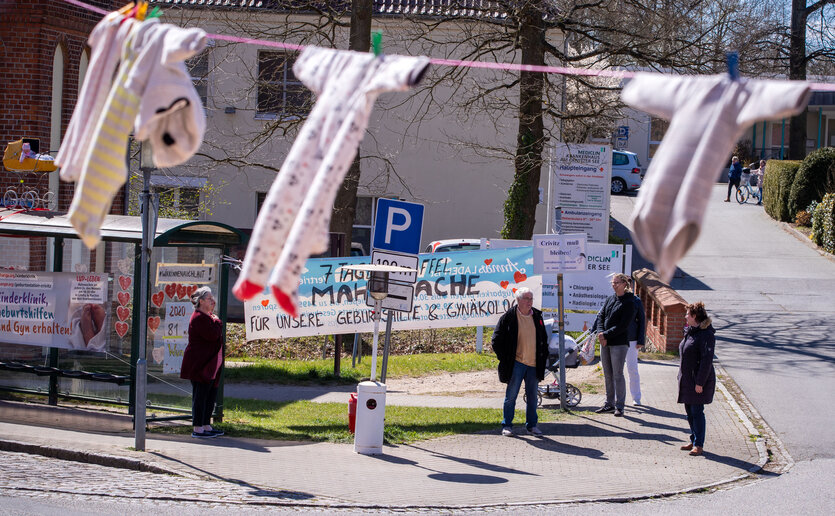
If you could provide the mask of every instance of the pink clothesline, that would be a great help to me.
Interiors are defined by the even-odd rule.
[[[437,58],[431,58],[430,63],[437,65],[446,66],[479,68],[512,71],[519,71],[549,73],[565,75],[612,77],[613,78],[633,78],[636,72],[621,70],[606,70],[548,66],[461,60]],[[305,49],[304,45],[293,44],[209,33],[207,36],[212,39],[248,44],[288,49],[299,51]],[[109,14],[106,10],[87,4],[78,0],[63,0],[66,2],[103,15]],[[835,84],[821,83],[809,83],[810,89],[814,91],[835,91]]]

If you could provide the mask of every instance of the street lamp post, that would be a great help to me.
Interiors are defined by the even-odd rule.
[[[151,172],[155,169],[150,142],[140,142],[140,170],[143,175],[143,190],[140,196],[142,235],[140,264],[139,333],[139,355],[136,365],[136,387],[134,420],[135,430],[135,449],[139,451],[145,451],[146,404],[147,396],[147,307],[150,257],[153,249],[153,238],[156,228],[157,210],[158,206],[150,189],[150,182]]]

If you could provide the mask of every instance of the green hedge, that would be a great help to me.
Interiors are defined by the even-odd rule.
[[[822,201],[818,204],[813,215],[812,226],[812,238],[815,243],[820,246],[826,251],[830,253],[835,253],[835,193],[829,193],[824,196]]]
[[[770,160],[767,162],[763,190],[763,201],[766,212],[773,218],[780,221],[789,222],[793,221],[794,214],[789,213],[788,204],[788,199],[795,176],[801,164],[801,161],[788,161]]]
[[[831,147],[817,149],[808,155],[801,164],[797,172],[791,187],[788,198],[788,209],[790,217],[794,217],[800,210],[805,210],[812,201],[820,201],[826,193],[835,193],[835,148]]]

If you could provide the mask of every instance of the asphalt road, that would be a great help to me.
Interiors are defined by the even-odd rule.
[[[681,261],[672,284],[688,302],[704,301],[713,318],[717,334],[716,354],[722,364],[767,423],[781,439],[796,466],[786,474],[718,495],[707,496],[704,502],[712,505],[717,498],[747,514],[759,508],[772,515],[781,507],[791,513],[825,514],[835,499],[832,490],[821,483],[830,484],[835,477],[835,416],[830,404],[835,393],[835,260],[823,255],[803,239],[768,217],[760,206],[723,202],[726,185],[717,185],[714,189],[700,237],[688,254]],[[612,210],[616,231],[624,235],[636,198],[632,196],[612,196]],[[638,255],[632,262],[640,264],[645,261]],[[800,491],[791,496],[792,486]],[[706,448],[710,440],[708,428]]]

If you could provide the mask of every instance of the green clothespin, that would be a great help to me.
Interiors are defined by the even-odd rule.
[[[145,19],[147,20],[153,18],[162,16],[163,13],[161,9],[157,6],[155,6],[151,12],[147,15]]]
[[[382,31],[378,30],[372,32],[372,49],[375,56],[380,56],[382,52]]]

